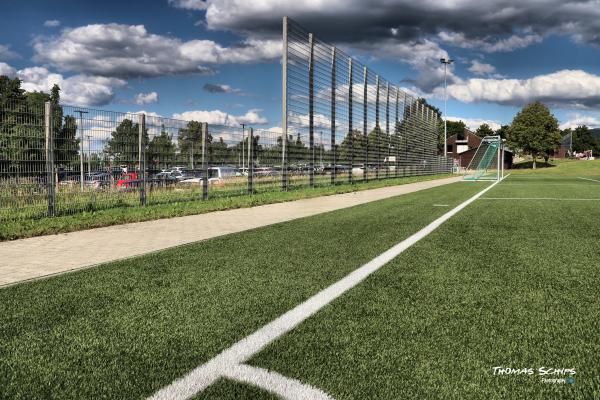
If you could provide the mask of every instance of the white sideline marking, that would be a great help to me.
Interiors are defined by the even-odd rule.
[[[544,200],[567,201],[600,201],[600,198],[561,198],[539,197],[483,197],[479,200]]]
[[[159,390],[149,398],[153,400],[182,399],[188,399],[205,389],[234,368],[245,362],[272,342],[287,333],[328,304],[359,283],[416,243],[428,235],[453,216],[491,189],[501,181],[497,181],[435,220],[414,234],[394,246],[333,284],[319,292],[248,336],[242,339],[216,356],[165,387]],[[266,390],[275,390],[266,387],[262,386]]]
[[[434,207],[447,207],[450,205],[446,204],[433,204]]]
[[[224,376],[236,381],[246,383],[263,388],[287,400],[333,400],[333,398],[322,391],[312,386],[291,378],[288,378],[273,371],[269,371],[258,367],[250,366],[245,364],[236,365],[224,372]]]
[[[600,183],[600,180],[593,179],[589,178],[579,177],[577,178],[584,180],[591,181],[595,182]]]

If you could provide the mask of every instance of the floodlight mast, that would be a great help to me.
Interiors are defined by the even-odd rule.
[[[440,61],[444,66],[444,157],[448,156],[447,155],[447,66],[453,63],[454,60],[447,58],[441,58]]]

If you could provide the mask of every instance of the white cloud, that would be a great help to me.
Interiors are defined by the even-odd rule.
[[[33,44],[36,61],[43,62],[64,70],[82,73],[122,78],[159,76],[177,74],[200,73],[208,74],[213,71],[205,64],[240,63],[250,63],[276,59],[281,55],[281,39],[258,39],[250,38],[230,47],[225,47],[211,40],[191,40],[185,42],[177,38],[149,33],[143,25],[112,24],[95,24],[64,30],[56,37],[36,37]]]
[[[279,126],[274,126],[267,129],[266,129],[267,131],[279,134],[281,134],[283,133],[283,129]]]
[[[204,10],[207,8],[208,4],[206,0],[168,0],[168,3],[172,6],[178,8],[192,10]]]
[[[4,45],[0,44],[0,60],[6,60],[16,58],[20,57],[17,53],[11,50],[9,45]]]
[[[46,20],[43,25],[46,27],[51,28],[59,27],[61,24],[62,23],[58,20]]]
[[[509,52],[527,47],[535,43],[541,42],[543,38],[542,36],[535,34],[511,35],[504,38],[490,40],[489,38],[481,39],[467,38],[463,32],[447,32],[443,31],[438,34],[438,38],[448,44],[458,47],[469,49],[475,49],[490,53],[501,52]]]
[[[571,128],[573,129],[579,126],[583,125],[587,126],[591,128],[600,128],[600,117],[596,116],[576,113],[574,114],[569,114],[568,119],[560,124],[560,129],[564,129]]]
[[[460,117],[448,116],[448,121],[463,121],[466,125],[472,132],[476,131],[479,126],[483,124],[488,124],[493,130],[497,130],[501,127],[501,123],[497,121],[493,120],[484,119],[476,118],[466,118]]]
[[[151,92],[149,93],[139,93],[135,96],[134,101],[136,104],[141,105],[145,104],[156,103],[158,100],[158,96],[157,92]]]
[[[10,78],[15,78],[17,74],[17,70],[6,63],[0,62],[0,75],[4,75],[9,77]]]
[[[299,128],[308,128],[310,124],[309,114],[300,114],[291,112],[288,116],[288,129]],[[313,124],[316,129],[328,129],[331,125],[331,118],[323,114],[319,113],[315,113],[313,117]]]
[[[120,79],[83,75],[76,75],[66,78],[62,74],[52,73],[43,67],[31,67],[17,71],[17,75],[23,82],[21,86],[25,91],[42,91],[48,93],[54,84],[58,84],[61,89],[61,99],[64,103],[88,106],[100,106],[109,103],[114,97],[114,88],[123,86],[127,83]]]
[[[173,114],[173,119],[192,120],[209,123],[210,124],[223,125],[232,127],[236,127],[243,123],[249,125],[260,125],[265,124],[269,121],[258,113],[261,110],[249,110],[246,114],[238,116],[232,115],[220,110],[214,110],[210,111],[206,110],[195,110],[193,111],[188,111],[181,113],[177,113]]]
[[[486,75],[494,73],[496,70],[494,66],[490,64],[482,63],[477,60],[473,60],[471,65],[468,69],[468,70],[476,75]]]
[[[586,108],[600,104],[600,76],[594,75],[581,70],[562,70],[549,74],[536,76],[529,79],[470,79],[464,82],[448,85],[448,95],[458,100],[469,103],[478,102],[487,102],[514,105],[521,105],[538,100],[553,105],[575,108]],[[437,89],[438,93],[442,89]]]

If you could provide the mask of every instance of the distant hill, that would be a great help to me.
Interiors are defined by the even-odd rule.
[[[593,128],[595,129],[590,129],[590,131],[593,137],[599,140],[600,140],[600,128]]]

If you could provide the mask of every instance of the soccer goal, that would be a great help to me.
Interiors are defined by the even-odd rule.
[[[466,170],[464,178],[466,180],[487,181],[500,180],[503,176],[503,146],[501,136],[485,136],[482,140],[479,146],[475,152]]]

